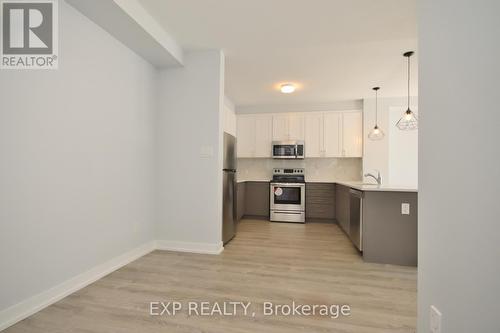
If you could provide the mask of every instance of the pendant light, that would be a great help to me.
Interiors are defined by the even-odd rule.
[[[414,130],[418,128],[418,120],[415,114],[411,111],[410,106],[410,57],[415,53],[412,51],[410,51],[403,54],[408,60],[408,106],[407,110],[401,118],[397,123],[396,126],[401,130]]]
[[[373,89],[375,92],[375,125],[368,135],[368,138],[375,141],[383,139],[385,135],[383,131],[378,127],[378,91],[381,87],[374,87]]]

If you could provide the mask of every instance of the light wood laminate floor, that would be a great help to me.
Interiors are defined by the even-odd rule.
[[[50,333],[55,332],[111,332],[115,333],[162,332],[317,332],[362,333],[415,332],[416,320],[416,268],[365,263],[338,226],[331,224],[285,224],[254,220],[243,220],[238,227],[238,234],[226,247],[221,256],[155,251],[122,268],[30,317],[7,329],[5,333],[38,332]],[[149,316],[149,301],[249,301],[256,316],[220,317],[188,316],[185,311],[174,316]],[[334,319],[322,316],[262,316],[262,303],[268,301],[277,304],[290,304],[292,300],[304,304],[348,304],[351,308],[351,316]]]

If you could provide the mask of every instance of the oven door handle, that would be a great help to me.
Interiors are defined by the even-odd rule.
[[[284,187],[299,187],[303,188],[305,187],[305,183],[271,183],[271,186]]]
[[[300,215],[304,213],[305,212],[299,211],[294,211],[286,210],[288,211],[273,210],[274,213],[289,214],[296,215]]]

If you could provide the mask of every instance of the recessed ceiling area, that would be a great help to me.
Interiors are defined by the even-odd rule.
[[[222,49],[226,56],[226,94],[237,106],[283,104],[324,103],[372,97],[372,86],[381,86],[380,97],[406,95],[406,59],[402,55],[405,51],[417,49],[416,0],[250,0],[140,0],[145,8],[180,44],[186,51],[206,49]],[[418,51],[412,59],[412,94],[416,94]],[[298,88],[293,94],[283,94],[277,87],[286,82],[297,84]]]

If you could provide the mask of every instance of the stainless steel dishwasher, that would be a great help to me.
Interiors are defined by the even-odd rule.
[[[363,192],[354,189],[350,189],[350,208],[349,231],[349,235],[352,242],[357,247],[359,251],[363,251],[362,242],[363,244],[363,215],[362,211],[363,207]]]

